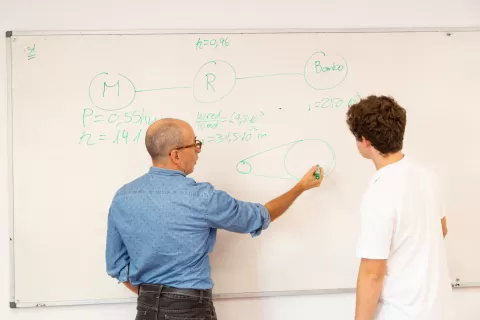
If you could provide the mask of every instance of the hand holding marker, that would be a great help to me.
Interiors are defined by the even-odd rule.
[[[313,165],[308,171],[300,180],[298,183],[299,190],[301,190],[301,192],[314,188],[319,187],[323,181],[324,173],[323,169],[318,165]]]

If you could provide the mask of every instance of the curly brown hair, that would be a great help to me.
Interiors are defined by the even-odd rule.
[[[372,146],[382,154],[386,155],[400,151],[403,147],[403,141],[406,123],[406,110],[402,107],[391,97],[370,95],[350,107],[347,112],[347,123],[350,130],[357,140],[361,141],[363,137],[370,142]]]

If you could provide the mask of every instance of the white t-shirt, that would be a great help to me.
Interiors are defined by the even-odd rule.
[[[452,314],[451,299],[452,288],[449,276],[441,222],[441,218],[445,216],[441,198],[436,181],[431,173],[405,156],[402,160],[382,168],[375,173],[363,197],[360,210],[361,218],[360,234],[357,245],[357,254],[358,258],[379,259],[387,259],[387,269],[375,319],[380,320],[446,320],[455,319]]]

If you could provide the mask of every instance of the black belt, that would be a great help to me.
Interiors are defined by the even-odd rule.
[[[212,299],[212,290],[186,289],[176,288],[163,285],[149,284],[141,284],[139,287],[139,293],[146,292],[169,293],[173,293],[177,294],[197,297],[204,298]]]

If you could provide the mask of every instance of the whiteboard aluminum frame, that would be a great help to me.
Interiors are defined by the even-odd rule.
[[[41,30],[10,31],[12,37],[17,36],[50,36],[73,35],[160,35],[201,34],[290,34],[313,33],[380,33],[433,32],[476,32],[480,31],[480,24],[479,26],[463,27],[445,27],[391,28],[323,28],[277,29],[162,29],[114,30],[51,30],[39,31]]]
[[[8,196],[9,236],[9,262],[10,271],[9,269],[10,277],[9,281],[10,293],[10,307],[15,308],[15,275],[14,232],[14,173],[13,166],[14,168],[13,157],[13,93],[12,72],[13,60],[11,38],[7,32],[6,45],[6,60],[7,82],[7,151],[8,175],[8,181],[7,188]]]
[[[299,296],[331,295],[334,294],[349,294],[351,295],[356,293],[356,288],[344,288],[342,289],[293,290],[281,291],[253,292],[247,293],[216,294],[213,294],[213,300],[231,299],[240,298],[261,298],[276,297]],[[22,308],[35,307],[69,306],[76,305],[88,305],[105,304],[136,303],[138,299],[134,298],[112,299],[99,300],[101,299],[87,300],[59,301],[20,302],[16,302],[16,307]],[[460,288],[471,287],[480,287],[480,283],[456,283],[451,285],[454,291]]]
[[[480,32],[480,26],[470,27],[440,27],[418,28],[344,28],[294,29],[199,29],[119,30],[78,30],[64,31],[60,30],[40,31],[35,30],[29,31],[8,31],[6,36],[7,62],[7,130],[8,165],[9,171],[8,176],[9,208],[10,276],[10,308],[83,305],[101,304],[136,303],[136,298],[79,300],[69,301],[50,301],[24,302],[15,300],[15,294],[14,213],[13,134],[13,94],[12,71],[13,66],[12,43],[16,36],[52,36],[75,35],[170,35],[193,34],[291,34],[314,33],[420,33],[428,32],[437,33],[445,33],[448,37],[450,33],[461,32]],[[356,292],[356,288],[334,288],[330,289],[294,290],[238,293],[218,294],[213,295],[214,299],[256,298],[288,296],[339,294],[351,294]],[[462,282],[456,281],[451,284],[453,289],[472,287],[480,287],[480,282]]]
[[[244,298],[264,298],[269,297],[292,296],[322,295],[329,294],[351,294],[356,292],[356,289],[352,288],[346,288],[344,289],[329,289],[307,290],[272,291],[262,292],[241,293],[219,294],[213,294],[213,300]],[[130,303],[136,303],[138,299],[134,298],[114,299],[102,300],[98,299],[90,300],[64,301],[53,301],[31,302],[19,302],[15,305],[18,307],[45,307],[56,306],[79,305],[107,304]]]

